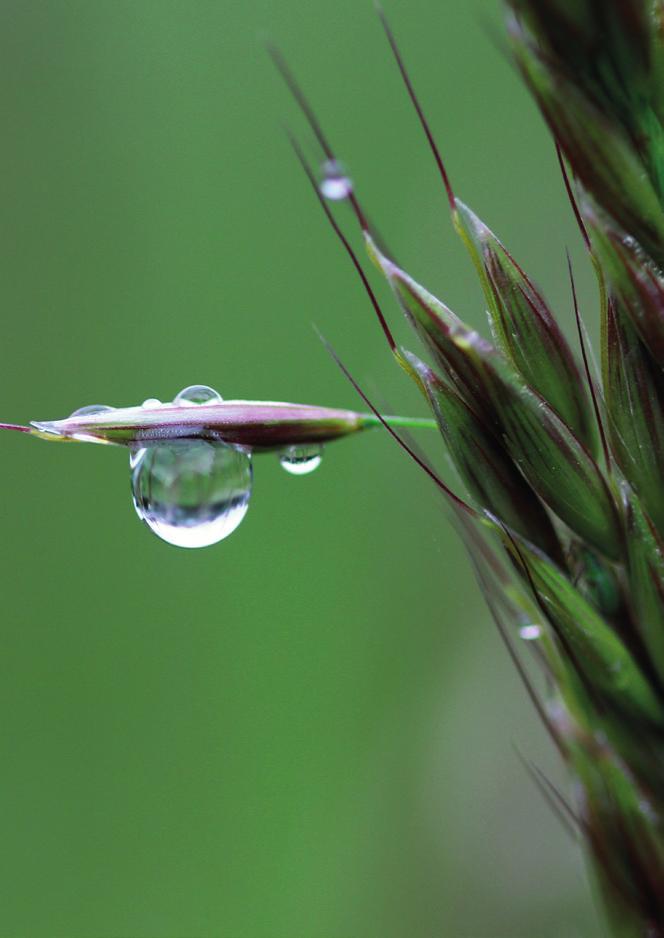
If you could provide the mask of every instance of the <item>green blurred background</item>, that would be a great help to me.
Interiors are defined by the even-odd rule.
[[[269,455],[256,460],[253,506],[238,533],[215,548],[190,553],[164,545],[139,524],[131,508],[126,452],[106,448],[49,446],[8,433],[1,438],[3,611],[0,668],[0,936],[218,936],[222,938],[570,938],[600,934],[579,857],[519,765],[513,742],[555,776],[556,762],[495,633],[433,487],[382,433],[330,446],[320,471],[304,479],[289,478]],[[355,406],[358,400],[312,333],[315,321],[376,399],[402,412],[423,413],[418,397],[391,362],[367,302],[283,138],[284,118],[309,140],[260,43],[265,34],[277,39],[302,79],[374,217],[403,264],[480,328],[484,307],[470,263],[451,231],[442,190],[368,0],[130,0],[3,0],[0,9],[0,104],[2,115],[2,419],[57,418],[88,402],[128,405],[153,395],[168,400],[184,385],[203,381],[227,396]],[[499,3],[392,0],[388,9],[460,193],[506,241],[567,317],[564,245],[583,258],[550,145],[538,115],[501,50]],[[579,274],[585,306],[593,300],[585,263]],[[382,291],[400,335],[415,344]]]

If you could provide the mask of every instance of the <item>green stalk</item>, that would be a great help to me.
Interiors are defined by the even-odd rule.
[[[368,426],[381,426],[383,422],[389,426],[395,428],[420,429],[437,430],[438,426],[437,421],[433,418],[417,418],[397,416],[384,416],[381,420],[373,414],[363,414],[362,417]]]

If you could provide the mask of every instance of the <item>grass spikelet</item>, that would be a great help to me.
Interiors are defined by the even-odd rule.
[[[478,514],[456,519],[483,593],[508,650],[573,779],[573,808],[536,777],[584,842],[615,935],[663,938],[664,929],[664,501],[661,494],[664,465],[664,403],[661,368],[664,363],[664,34],[660,5],[640,0],[579,0],[508,0],[508,29],[513,57],[554,136],[568,197],[598,277],[602,372],[601,388],[594,385],[570,264],[570,280],[584,367],[582,373],[553,313],[533,281],[491,231],[458,199],[395,37],[382,10],[378,10],[392,52],[434,158],[457,231],[472,257],[488,307],[493,343],[470,328],[393,260],[358,216],[370,258],[389,283],[403,313],[423,343],[432,364],[395,347],[390,331],[385,332],[393,352],[424,392],[445,443]],[[545,703],[518,655],[513,636],[526,621],[535,665],[544,672]]]

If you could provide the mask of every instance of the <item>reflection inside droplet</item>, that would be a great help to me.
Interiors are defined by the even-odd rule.
[[[130,455],[131,483],[134,506],[138,515],[158,537],[175,546],[194,548],[209,546],[222,540],[232,533],[243,520],[248,510],[252,485],[252,462],[248,452],[221,442],[198,440],[174,440],[134,450]]]
[[[280,451],[279,456],[279,460],[282,467],[291,474],[296,475],[304,475],[314,471],[321,464],[322,458],[322,446],[315,444],[304,444],[300,445],[292,445]]]
[[[528,641],[535,641],[541,637],[541,629],[539,625],[535,624],[530,624],[520,627],[519,634],[522,639]]]
[[[342,164],[335,160],[328,160],[323,163],[322,169],[323,177],[319,187],[322,195],[329,200],[336,201],[345,199],[352,193],[353,189],[352,181],[346,172]]]
[[[176,396],[173,403],[183,405],[187,405],[198,404],[198,405],[219,403],[223,400],[220,394],[214,389],[208,386],[202,385],[192,385],[181,390]]]

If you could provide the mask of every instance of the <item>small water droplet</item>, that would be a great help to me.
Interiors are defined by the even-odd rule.
[[[292,445],[282,450],[279,454],[279,460],[282,467],[288,472],[293,475],[304,475],[312,472],[321,464],[322,458],[322,446],[314,444],[303,444],[299,445]]]
[[[141,406],[144,408],[153,409],[162,406],[162,402],[158,399],[154,398],[149,398],[144,400]]]
[[[519,634],[522,639],[528,641],[533,641],[538,640],[541,636],[541,629],[539,625],[535,624],[529,624],[521,627],[519,631]]]
[[[220,394],[214,389],[208,386],[202,385],[193,385],[185,388],[178,393],[174,399],[174,403],[185,406],[194,404],[199,405],[220,403],[223,399]]]
[[[232,533],[244,518],[249,506],[252,484],[252,466],[250,453],[224,443],[201,440],[175,440],[134,450],[130,456],[132,494],[135,511],[157,536],[172,545],[189,548],[205,547],[217,543]]]
[[[69,416],[72,417],[87,416],[112,411],[116,408],[108,405],[98,405],[87,405],[76,410]]]
[[[353,192],[353,185],[352,181],[346,172],[342,164],[334,160],[329,160],[324,162],[322,168],[323,178],[320,184],[320,192],[326,198],[333,201],[338,201],[347,198]]]

